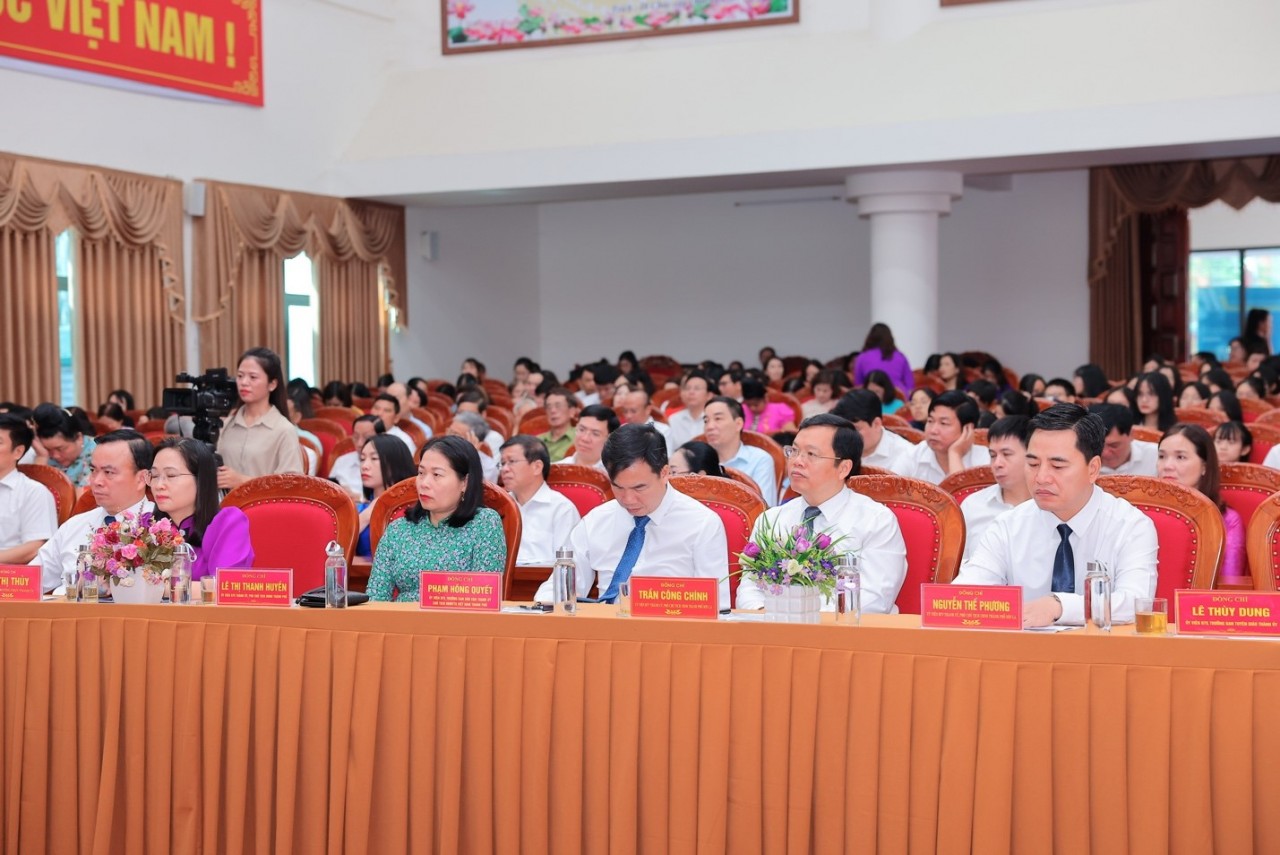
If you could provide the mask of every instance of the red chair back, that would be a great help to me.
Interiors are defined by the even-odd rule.
[[[350,496],[336,484],[320,478],[294,474],[276,474],[251,479],[227,494],[222,503],[224,507],[239,507],[249,520],[250,537],[255,557],[254,566],[260,568],[292,568],[295,595],[324,584],[325,546],[334,539],[343,546],[349,563],[352,559],[359,530],[358,514]]]
[[[732,480],[713,476],[682,475],[670,477],[670,486],[697,500],[712,510],[720,517],[725,529],[728,552],[730,601],[731,605],[736,603],[736,594],[740,581],[740,555],[750,537],[751,532],[757,518],[765,509],[764,502],[758,494]]]
[[[850,488],[888,507],[896,517],[906,545],[907,572],[896,602],[900,613],[920,614],[920,584],[932,582],[947,583],[956,575],[963,555],[966,536],[963,514],[955,500],[941,488],[927,482],[895,475],[859,475],[848,479]]]
[[[65,474],[60,470],[52,466],[39,464],[19,464],[18,469],[22,474],[46,487],[53,495],[57,517],[58,525],[65,523],[73,514],[76,503],[75,489]],[[86,490],[91,499],[93,495]]]
[[[1268,497],[1280,491],[1280,471],[1256,464],[1240,463],[1221,465],[1220,497],[1228,506],[1239,514],[1247,532],[1255,511]],[[1246,573],[1252,574],[1247,553],[1245,563]]]
[[[354,419],[362,414],[353,408],[338,406],[323,406],[315,409],[314,414],[317,419],[325,419],[340,425],[348,436],[350,435]]]
[[[962,470],[946,477],[940,482],[939,487],[950,494],[957,504],[962,504],[964,500],[972,494],[996,483],[992,468],[988,466],[981,466]]]
[[[1258,464],[1262,464],[1271,448],[1280,443],[1280,428],[1274,425],[1262,423],[1255,423],[1248,426],[1253,439],[1252,448],[1248,462]]]
[[[1109,493],[1127,501],[1147,515],[1155,525],[1159,547],[1158,553],[1156,597],[1166,598],[1172,603],[1174,590],[1192,588],[1211,589],[1221,563],[1225,538],[1225,528],[1222,516],[1216,506],[1201,493],[1173,482],[1145,476],[1108,475],[1099,477],[1096,484]]]
[[[1280,590],[1280,493],[1267,498],[1256,507],[1247,528],[1246,541],[1247,557],[1255,590],[1268,591]]]
[[[1263,415],[1269,412],[1274,408],[1272,404],[1266,400],[1243,398],[1239,400],[1242,411],[1243,419],[1246,424],[1255,422]]]
[[[924,439],[924,432],[908,426],[899,426],[886,423],[884,425],[886,429],[908,440],[914,444],[920,444]]]
[[[548,485],[573,503],[579,514],[583,516],[600,505],[613,499],[610,481],[606,475],[593,467],[574,464],[552,464],[547,479]]]

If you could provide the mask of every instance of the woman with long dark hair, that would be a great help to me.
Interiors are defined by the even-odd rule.
[[[1110,384],[1101,367],[1095,364],[1090,363],[1079,366],[1075,371],[1073,381],[1075,385],[1076,395],[1091,398],[1101,397],[1107,390]]]
[[[1265,348],[1265,352],[1268,356],[1272,353],[1271,344],[1272,321],[1268,310],[1260,308],[1249,309],[1244,326],[1242,338],[1246,354],[1251,344],[1259,343]]]
[[[914,387],[914,377],[907,357],[897,349],[891,329],[884,323],[873,323],[865,340],[862,350],[854,360],[853,370],[855,386],[863,386],[870,371],[880,370],[886,373],[895,387],[908,395]]]
[[[356,554],[362,557],[372,557],[369,526],[373,504],[387,489],[399,482],[414,476],[415,468],[412,456],[407,447],[396,435],[384,434],[371,436],[362,446],[359,453],[360,474],[364,501],[357,504],[361,531],[357,546]]]
[[[1167,430],[1159,445],[1158,456],[1158,474],[1162,479],[1175,481],[1198,491],[1212,501],[1222,514],[1226,531],[1222,569],[1223,577],[1238,577],[1244,575],[1245,527],[1240,515],[1225,504],[1220,495],[1220,475],[1218,458],[1214,441],[1203,427],[1196,424],[1176,423]]]
[[[218,451],[225,463],[218,471],[218,486],[225,490],[233,489],[253,477],[281,473],[303,473],[303,455],[297,433],[290,419],[286,387],[280,357],[268,348],[253,348],[243,354],[238,364],[236,382],[241,403],[224,423],[218,442]]]
[[[1135,424],[1164,431],[1173,425],[1176,420],[1173,390],[1166,376],[1158,371],[1153,371],[1140,376],[1135,386]]]
[[[237,507],[220,508],[216,458],[205,443],[191,438],[171,438],[158,446],[147,477],[157,509],[176,523],[196,554],[190,577],[197,580],[223,567],[243,568],[252,566],[254,559],[247,516]]]

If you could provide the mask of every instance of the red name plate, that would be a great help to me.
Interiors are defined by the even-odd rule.
[[[1175,590],[1175,615],[1178,634],[1248,635],[1253,636],[1280,636],[1280,592],[1241,592],[1186,590]]]
[[[293,571],[289,569],[239,569],[226,568],[217,570],[216,605],[292,607],[292,583]]]
[[[37,565],[0,565],[0,601],[40,601],[42,597],[42,568]]]
[[[488,572],[421,571],[420,576],[420,609],[450,611],[499,611],[501,606],[502,574]]]
[[[921,584],[921,626],[932,628],[953,628],[999,630],[1022,630],[1022,589],[1018,586],[960,586],[945,584]]]
[[[631,615],[638,617],[650,617],[718,620],[718,579],[703,577],[631,577]]]

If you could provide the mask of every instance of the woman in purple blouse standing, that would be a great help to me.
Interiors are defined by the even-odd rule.
[[[246,568],[252,566],[254,559],[247,517],[238,507],[220,508],[216,458],[205,443],[189,438],[167,439],[158,446],[148,478],[156,506],[161,513],[176,522],[196,555],[191,577],[195,580],[214,573],[220,568]]]
[[[854,385],[860,387],[865,383],[868,374],[876,369],[886,373],[896,388],[908,396],[914,387],[913,372],[905,355],[897,350],[891,330],[885,323],[875,323],[871,327],[861,353],[854,359]]]

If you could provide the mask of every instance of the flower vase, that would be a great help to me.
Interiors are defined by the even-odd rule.
[[[816,586],[808,585],[792,585],[779,588],[777,593],[771,592],[767,586],[764,590],[764,604],[765,620],[771,622],[802,623],[819,623],[822,600],[822,594]]]
[[[132,584],[127,586],[118,582],[110,586],[113,602],[123,604],[162,604],[166,585],[158,582],[154,584],[148,581],[141,571],[134,571],[131,578]]]

